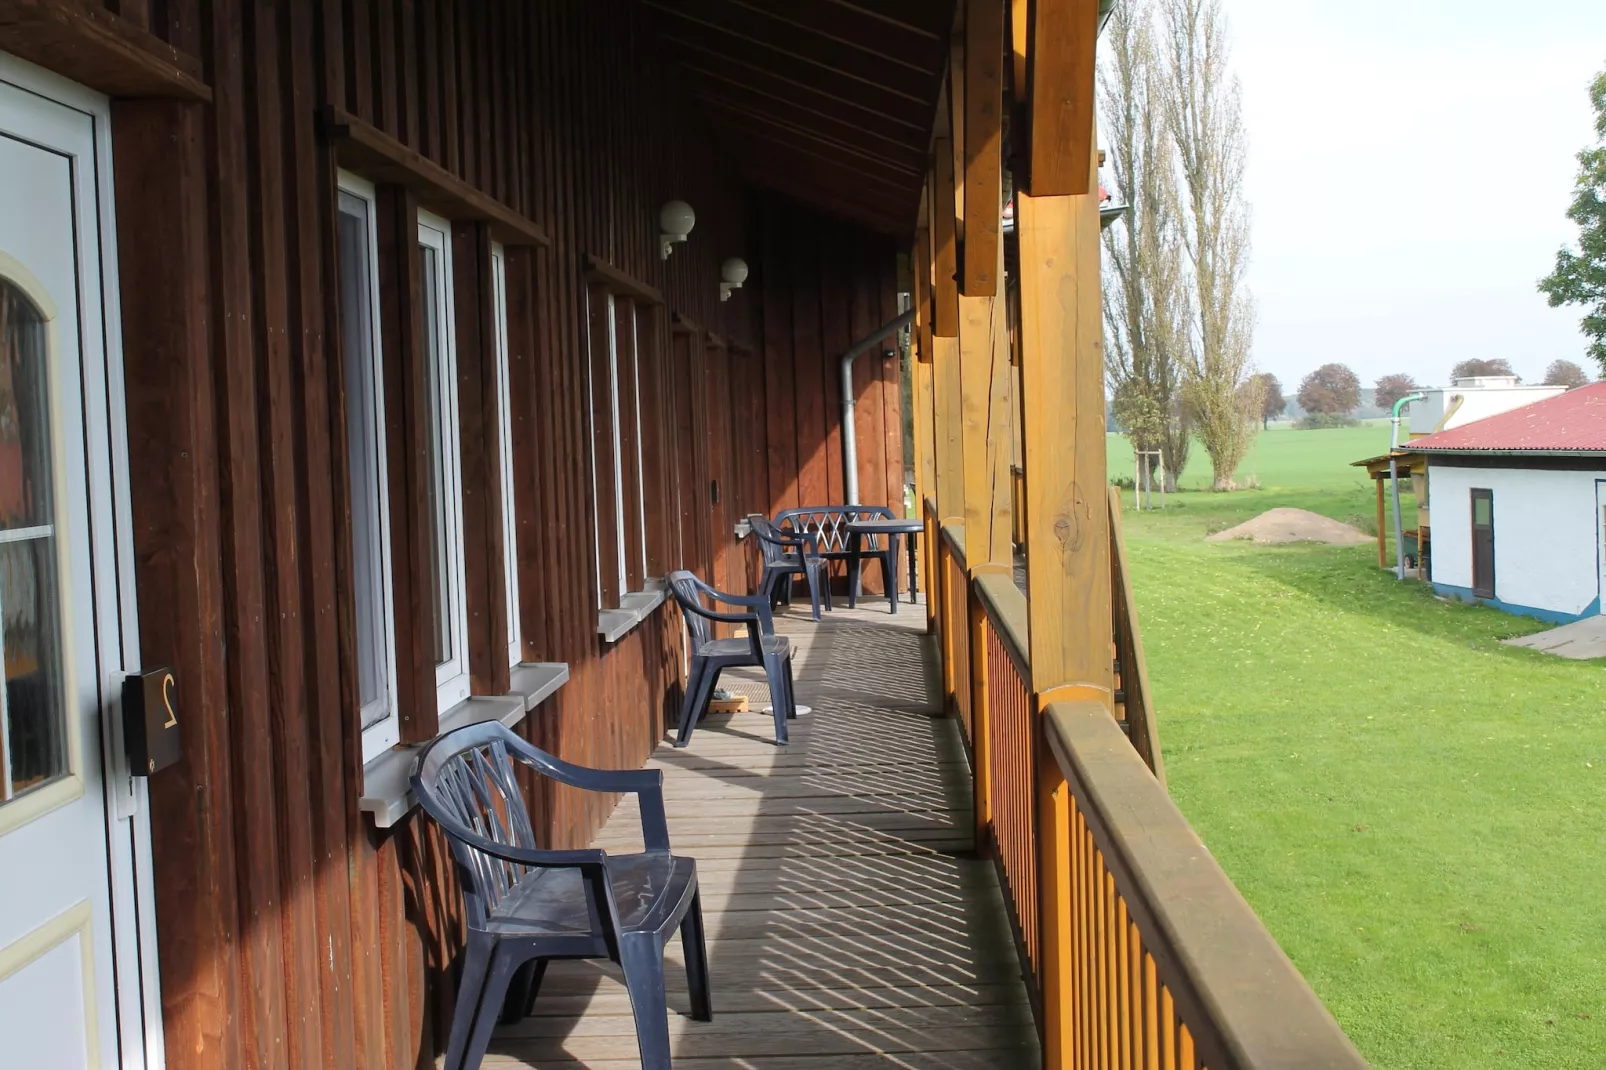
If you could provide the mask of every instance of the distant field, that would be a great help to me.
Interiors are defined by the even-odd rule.
[[[1258,435],[1249,457],[1239,466],[1237,477],[1240,484],[1255,476],[1262,485],[1309,489],[1331,489],[1346,482],[1346,476],[1356,476],[1364,483],[1364,474],[1348,467],[1350,462],[1386,452],[1389,441],[1389,421],[1376,419],[1356,428],[1299,431],[1284,423]],[[1211,485],[1211,465],[1202,444],[1195,440],[1179,485],[1186,489],[1208,490]],[[1133,479],[1134,459],[1129,440],[1117,433],[1108,434],[1107,454],[1110,478]]]
[[[1497,642],[1544,626],[1485,608],[1438,601],[1422,584],[1397,581],[1378,568],[1372,548],[1205,543],[1204,537],[1275,506],[1298,506],[1374,531],[1374,489],[1350,461],[1384,452],[1387,423],[1357,429],[1264,432],[1239,476],[1258,475],[1261,490],[1171,494],[1164,512],[1134,513],[1128,491],[1124,522],[1171,793],[1212,852],[1373,1066],[1381,1068],[1606,1067],[1606,998],[1600,980],[1606,938],[1597,906],[1606,878],[1606,674],[1601,663],[1569,662]],[[1118,436],[1110,444],[1112,474],[1131,476],[1130,451]],[[1197,448],[1183,485],[1208,486],[1208,460]]]

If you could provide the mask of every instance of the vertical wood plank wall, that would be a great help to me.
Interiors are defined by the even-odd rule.
[[[677,701],[682,653],[679,620],[666,609],[611,647],[598,641],[591,484],[587,456],[585,253],[663,292],[667,308],[697,326],[697,372],[711,333],[725,344],[707,395],[697,398],[694,456],[659,465],[670,523],[688,502],[704,545],[679,547],[685,562],[724,560],[737,581],[748,550],[708,523],[709,428],[727,430],[725,518],[843,499],[837,355],[866,330],[896,314],[894,240],[740,185],[740,166],[706,136],[641,7],[627,0],[550,4],[505,0],[171,0],[106,4],[201,64],[213,103],[119,102],[113,124],[142,657],[176,665],[186,700],[185,759],[150,785],[167,1062],[172,1069],[431,1066],[450,1018],[450,967],[462,924],[447,852],[418,814],[381,833],[356,809],[362,775],[355,692],[350,540],[333,214],[336,162],[314,118],[328,104],[348,111],[547,229],[551,249],[508,249],[506,264],[518,581],[525,658],[569,662],[572,681],[520,726],[538,745],[586,765],[633,766],[645,759]],[[869,354],[855,369],[861,500],[901,508],[903,479],[898,363]],[[531,801],[551,846],[583,845],[612,810],[613,799],[546,788]],[[666,263],[657,254],[657,209],[673,197],[695,205],[698,226]],[[666,428],[692,383],[674,381],[667,318],[642,381],[661,384]],[[719,302],[719,263],[736,254],[753,266],[746,288]],[[473,520],[482,546],[500,537],[489,513]],[[471,414],[464,431],[485,438],[485,414]],[[476,687],[494,689],[500,673],[476,674]],[[492,568],[473,590],[500,589]]]

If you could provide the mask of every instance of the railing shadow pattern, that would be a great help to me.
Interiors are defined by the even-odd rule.
[[[776,624],[798,644],[798,696],[816,711],[794,720],[790,747],[775,748],[766,717],[753,712],[708,717],[685,750],[659,749],[653,763],[665,771],[671,834],[676,850],[698,858],[715,991],[715,1021],[699,1024],[683,1017],[689,1006],[677,943],[668,948],[672,1043],[677,1065],[691,1068],[844,1067],[1029,1068],[1040,1064],[1035,1021],[993,867],[972,855],[972,792],[960,733],[943,711],[928,670],[930,647],[919,611],[891,618],[879,598],[857,612],[837,611],[818,626],[787,613]],[[499,1032],[487,1068],[570,1065],[609,1070],[636,1065],[628,1001],[613,966],[562,962],[550,969],[533,1017]],[[625,802],[596,842],[611,851],[629,851],[640,840],[633,801]],[[769,697],[756,677],[733,672],[725,684],[760,710]]]

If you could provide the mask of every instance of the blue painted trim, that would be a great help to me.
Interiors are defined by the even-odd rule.
[[[1435,581],[1431,584],[1436,593],[1469,603],[1485,605],[1511,614],[1530,617],[1554,624],[1565,624],[1600,614],[1602,601],[1598,595],[1582,612],[1575,614],[1506,602],[1497,598],[1483,598],[1476,595],[1472,589]]]

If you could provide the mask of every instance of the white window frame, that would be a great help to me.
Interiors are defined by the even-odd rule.
[[[614,293],[592,289],[587,293],[587,406],[594,420],[595,398],[591,301],[599,291],[605,299],[608,386],[611,417],[611,460],[614,476],[614,499],[610,504],[614,514],[617,543],[613,567],[617,568],[618,588],[621,595],[632,593],[628,576],[627,530],[634,525],[639,535],[641,572],[644,582],[649,577],[647,548],[644,449],[640,391],[640,318],[644,309],[640,303],[631,301],[633,320],[631,339],[634,372],[631,396],[622,399],[620,388],[620,346],[618,328],[618,299]],[[638,510],[635,516],[627,516],[623,462],[622,419],[628,413],[634,420],[637,469],[635,480]],[[602,505],[597,477],[598,458],[594,433],[589,436],[594,516],[600,517]],[[608,567],[602,560],[599,523],[593,532],[598,569],[595,581],[599,604],[602,600],[602,569]]]
[[[644,447],[644,426],[641,415],[641,355],[640,338],[642,331],[642,318],[645,308],[640,302],[632,302],[632,328],[631,332],[634,406],[635,412],[636,443],[638,524],[641,574],[645,583],[651,576],[648,566],[648,543],[645,519],[646,509]]]
[[[377,614],[382,636],[385,686],[383,695],[358,710],[359,725],[366,724],[374,712],[382,710],[383,716],[361,731],[362,761],[366,764],[399,743],[399,722],[394,700],[397,693],[392,566],[390,548],[390,523],[385,435],[385,405],[380,360],[382,355],[378,271],[376,192],[372,183],[343,170],[338,173],[338,190],[346,198],[361,202],[366,213],[368,306],[371,343],[367,383],[346,383],[346,405],[366,405],[371,415],[372,436],[366,442],[352,442],[346,431],[347,450],[362,449],[377,481],[377,504],[372,519],[377,545],[367,548],[378,557],[374,571],[377,589],[366,611]],[[353,544],[354,556],[363,549]],[[351,502],[354,511],[360,503]],[[366,610],[359,605],[358,614]]]
[[[518,591],[517,527],[514,491],[514,454],[513,445],[505,267],[505,253],[502,244],[493,243],[491,250],[493,293],[493,311],[501,466],[503,541],[509,664],[516,666],[523,660]]]
[[[606,300],[609,381],[612,424],[612,450],[614,474],[614,501],[616,544],[616,563],[618,571],[618,589],[622,595],[629,592],[624,479],[622,433],[622,411],[619,386],[619,346],[616,298],[609,292]]]
[[[443,218],[419,209],[417,239],[421,247],[434,251],[439,267],[435,293],[426,292],[420,250],[420,297],[433,305],[438,331],[434,350],[426,353],[426,368],[439,442],[429,444],[432,452],[438,447],[441,470],[441,521],[446,539],[440,589],[435,592],[437,600],[445,593],[446,622],[451,640],[451,657],[436,666],[438,712],[443,713],[469,697],[470,689],[460,443],[450,223]]]

